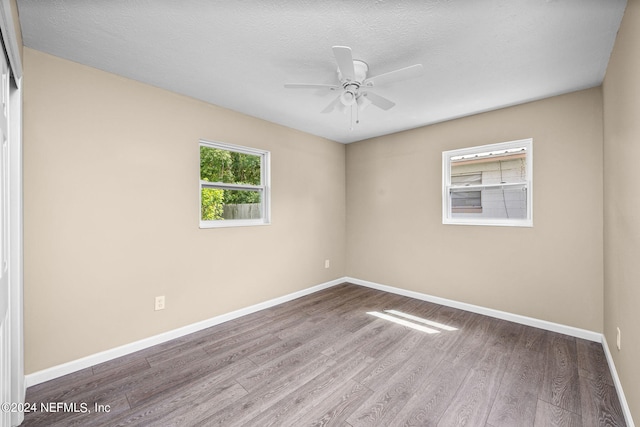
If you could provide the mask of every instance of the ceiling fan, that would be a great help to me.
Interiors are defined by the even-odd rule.
[[[355,106],[357,113],[372,104],[384,110],[388,110],[397,105],[390,100],[369,90],[371,88],[398,81],[420,76],[423,71],[423,66],[418,64],[367,78],[368,66],[366,62],[353,59],[351,48],[344,46],[333,46],[333,51],[338,67],[338,76],[339,84],[285,84],[284,88],[303,89],[328,89],[332,91],[341,91],[340,95],[336,98],[321,112],[330,114],[335,108],[346,107],[351,107],[352,115]],[[356,118],[356,123],[360,122]]]

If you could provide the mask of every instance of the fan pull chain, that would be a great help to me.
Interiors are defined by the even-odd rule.
[[[356,113],[355,121],[355,124],[359,124],[359,108],[357,107],[357,103],[354,103],[350,108],[350,131],[354,131],[354,108]]]
[[[351,105],[350,110],[350,131],[353,131],[354,127],[353,126],[353,105]]]

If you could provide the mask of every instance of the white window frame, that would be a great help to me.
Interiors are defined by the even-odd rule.
[[[442,152],[442,217],[443,224],[475,225],[492,226],[506,226],[529,227],[533,227],[533,139],[525,139],[506,142],[446,151]],[[522,147],[526,148],[526,175],[525,182],[514,184],[494,184],[476,185],[466,188],[470,189],[499,188],[507,188],[514,185],[524,185],[526,189],[527,205],[527,213],[526,218],[515,219],[503,218],[496,219],[484,218],[452,218],[451,193],[451,158],[459,156],[466,156],[495,151],[509,150]]]
[[[207,147],[245,154],[260,156],[261,185],[240,184],[217,182],[210,182],[199,179],[198,202],[199,200],[198,211],[200,228],[216,228],[246,226],[270,225],[270,152],[264,150],[230,144],[226,143],[200,140],[198,147],[198,158],[200,158],[200,147]],[[244,190],[257,191],[261,193],[261,218],[257,219],[212,220],[202,220],[201,215],[201,197],[203,188],[209,188],[227,190]],[[198,176],[200,179],[200,166],[198,166]]]

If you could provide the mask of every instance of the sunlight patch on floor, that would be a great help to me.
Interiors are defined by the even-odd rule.
[[[426,327],[426,326],[414,323],[407,320],[392,316],[391,315],[374,311],[375,312],[368,312],[366,313],[394,323],[424,332],[431,334],[436,334],[441,332],[431,328]]]
[[[395,310],[385,310],[386,313],[390,313],[413,321],[426,324],[443,330],[450,331],[455,331],[459,329],[446,325],[433,321],[416,316]]]
[[[376,311],[367,312],[367,314],[404,326],[430,334],[437,334],[443,331],[456,331],[456,328],[433,321],[395,310],[384,310],[384,313]],[[431,328],[424,325],[432,326]]]

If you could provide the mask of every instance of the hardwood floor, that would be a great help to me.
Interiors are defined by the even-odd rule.
[[[485,427],[562,426],[625,426],[622,410],[600,344],[350,284],[344,284],[29,388],[26,402],[37,405],[38,411],[26,414],[24,426],[276,426],[481,426]],[[422,327],[420,331],[390,320],[403,320]],[[48,404],[59,412],[41,412],[40,403]],[[387,320],[370,312],[387,314]],[[403,317],[403,313],[418,317]]]

